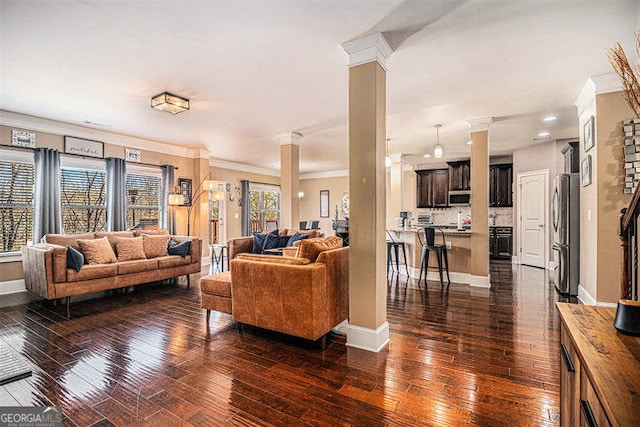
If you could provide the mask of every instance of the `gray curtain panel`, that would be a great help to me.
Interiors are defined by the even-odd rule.
[[[127,208],[126,191],[126,163],[124,159],[114,158],[106,158],[106,165],[107,184],[106,189],[107,201],[106,205],[107,213],[107,220],[106,227],[107,231],[126,231],[127,227],[126,208]]]
[[[44,235],[50,233],[63,233],[60,188],[60,158],[58,150],[43,148],[38,148],[35,153],[35,177],[34,200],[33,235],[33,243],[39,243]]]
[[[175,181],[174,174],[176,168],[172,165],[161,165],[162,175],[162,196],[160,212],[160,219],[161,217],[160,227],[168,230],[171,235],[175,235],[176,229],[175,208],[170,206],[168,201],[169,197],[169,194],[173,194]]]
[[[246,180],[241,180],[242,196],[241,201],[242,205],[241,210],[241,221],[242,228],[241,228],[243,236],[251,236],[250,207],[249,199],[250,189],[250,181]]]

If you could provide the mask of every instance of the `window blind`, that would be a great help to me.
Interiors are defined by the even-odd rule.
[[[27,245],[32,238],[34,179],[34,162],[0,160],[0,253],[19,251],[22,247]]]
[[[162,183],[160,177],[155,175],[139,174],[136,173],[132,174],[128,173],[126,179],[127,205],[127,224],[129,229],[142,228],[158,228]]]
[[[101,231],[105,231],[106,221],[106,175],[105,171],[70,168],[61,168],[61,197],[63,224],[65,234],[71,234]]]

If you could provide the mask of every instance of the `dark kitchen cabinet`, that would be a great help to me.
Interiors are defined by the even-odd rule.
[[[512,200],[512,188],[513,168],[512,164],[499,164],[497,165],[490,165],[489,174],[489,206],[494,207],[510,207],[513,205]]]
[[[447,169],[439,169],[437,170],[424,170],[416,171],[417,177],[417,208],[448,207],[448,194],[449,178]]]
[[[470,161],[468,160],[466,161],[448,162],[449,167],[448,171],[449,175],[449,191],[459,191],[470,190]]]
[[[512,231],[512,227],[490,227],[489,232],[489,252],[490,258],[497,259],[506,259],[510,260],[512,257],[512,248],[513,244]]]
[[[564,146],[561,153],[564,155],[564,173],[576,173],[580,172],[579,155],[579,141],[573,141]]]

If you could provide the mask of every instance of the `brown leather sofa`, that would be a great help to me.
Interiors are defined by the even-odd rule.
[[[22,263],[25,276],[25,285],[28,290],[48,300],[66,298],[67,310],[67,317],[69,317],[70,297],[98,291],[116,289],[186,275],[189,287],[189,274],[199,273],[201,269],[202,244],[200,238],[180,236],[169,236],[178,243],[191,239],[189,254],[185,257],[173,255],[104,264],[83,265],[79,272],[71,268],[67,268],[67,245],[78,249],[78,239],[93,239],[105,237],[112,243],[114,237],[130,238],[147,233],[133,232],[97,232],[75,235],[47,234],[42,242],[33,246],[24,247],[22,251]]]
[[[252,236],[246,236],[229,239],[227,242],[228,258],[230,260],[235,258],[238,254],[245,253],[252,253],[254,237]],[[317,230],[300,230],[283,228],[279,230],[278,234],[282,236],[287,235],[291,236],[297,232],[302,235],[309,235],[309,238],[319,238],[324,237],[324,233]],[[268,229],[265,233],[269,233]]]
[[[327,332],[348,318],[348,247],[342,247],[342,240],[331,235],[327,240],[323,239],[311,239],[301,241],[298,257],[282,257],[266,255],[240,254],[231,263],[231,283],[232,313],[234,320],[242,324],[246,324],[314,341],[325,337]],[[338,247],[335,249],[325,249],[330,247]]]

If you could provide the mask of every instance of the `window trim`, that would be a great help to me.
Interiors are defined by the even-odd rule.
[[[13,162],[28,163],[32,164],[34,167],[34,187],[35,185],[35,155],[33,150],[21,149],[14,149],[6,147],[0,147],[0,153],[3,161]],[[22,261],[21,250],[5,252],[0,251],[0,263],[14,262],[18,262]],[[33,245],[32,241],[29,239],[24,247]],[[32,209],[36,210],[33,205],[34,201],[32,198]],[[33,230],[33,222],[31,226]]]

